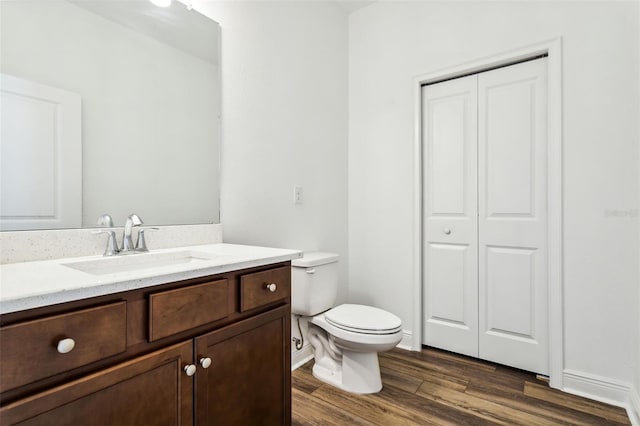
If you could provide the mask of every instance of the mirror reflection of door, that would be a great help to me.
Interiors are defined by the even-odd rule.
[[[6,75],[0,75],[0,173],[0,230],[70,228],[81,227],[81,218],[81,97],[75,93]]]

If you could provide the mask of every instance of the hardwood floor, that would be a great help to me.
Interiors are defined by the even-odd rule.
[[[571,395],[549,388],[545,382],[537,380],[534,374],[430,348],[417,353],[396,349],[379,355],[383,389],[380,393],[371,395],[355,395],[337,389],[314,378],[311,372],[312,360],[292,373],[293,425],[382,425],[386,426],[407,425],[487,425],[491,424],[518,425],[630,425],[624,409]]]

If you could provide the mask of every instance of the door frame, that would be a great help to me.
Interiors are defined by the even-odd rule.
[[[422,345],[423,311],[422,301],[423,267],[422,178],[423,174],[422,147],[422,85],[478,72],[547,54],[548,85],[547,132],[547,204],[548,224],[547,235],[548,251],[547,255],[549,366],[551,387],[561,389],[563,385],[564,351],[563,316],[563,267],[562,234],[562,38],[558,37],[552,39],[524,47],[423,74],[414,78],[413,86],[414,96],[414,144],[413,263],[413,303],[412,350],[420,350]]]

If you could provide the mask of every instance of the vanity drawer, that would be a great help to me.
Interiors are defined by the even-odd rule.
[[[0,358],[2,365],[0,372],[0,385],[3,392],[126,351],[126,301],[67,313],[16,324],[0,328]]]
[[[149,340],[153,341],[227,317],[231,312],[229,300],[229,282],[226,278],[197,285],[151,294],[149,301]]]
[[[241,276],[240,299],[240,311],[242,312],[278,301],[287,299],[289,295],[291,276],[291,268],[286,266],[265,271],[245,275]]]

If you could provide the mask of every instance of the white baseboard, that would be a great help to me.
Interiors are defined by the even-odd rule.
[[[626,409],[631,421],[633,425],[640,425],[638,421],[637,416],[633,414],[634,409],[633,404],[638,405],[637,394],[635,396],[636,401],[634,402],[634,392],[630,384],[612,379],[578,371],[565,369],[563,373],[563,391],[572,394],[591,399]],[[639,408],[635,408],[636,413]],[[636,418],[634,422],[634,415]]]
[[[291,370],[293,371],[299,367],[303,365],[314,357],[312,346],[309,344],[305,344],[300,350],[296,350],[292,344],[292,349],[291,362],[292,366]]]
[[[629,406],[627,409],[628,414],[632,425],[640,426],[640,389],[632,388],[629,395]]]
[[[402,339],[400,342],[397,346],[398,348],[411,351],[413,346],[412,330],[403,330],[403,334]]]
[[[629,384],[608,378],[578,371],[565,369],[563,373],[563,391],[582,396],[602,402],[626,408],[631,388]]]

